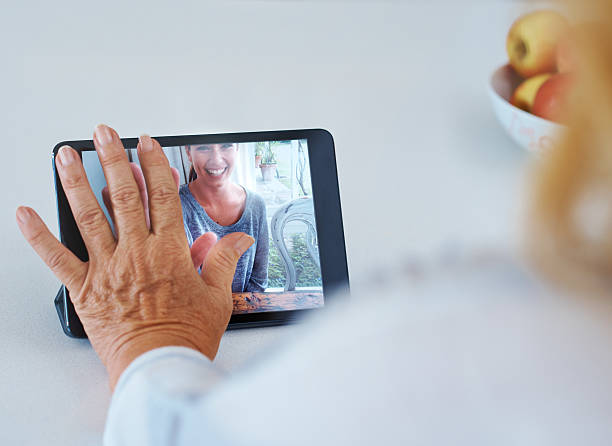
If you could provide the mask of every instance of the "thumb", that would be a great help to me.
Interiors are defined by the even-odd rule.
[[[180,187],[179,182],[180,184],[180,175],[178,169],[171,167],[171,171],[173,178],[174,181],[176,185],[177,189],[181,188]]]
[[[207,285],[218,287],[230,286],[234,276],[237,263],[240,258],[249,247],[254,243],[254,239],[250,236],[241,232],[237,232],[226,235],[210,248],[204,260],[201,276]]]
[[[206,232],[196,239],[193,243],[190,249],[191,253],[192,260],[195,268],[198,269],[201,267],[209,251],[214,245],[217,241],[217,237],[215,233],[211,232]]]

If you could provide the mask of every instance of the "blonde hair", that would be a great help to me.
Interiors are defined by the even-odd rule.
[[[570,124],[558,145],[549,152],[542,154],[533,171],[529,202],[528,249],[538,268],[558,282],[574,288],[594,290],[608,294],[612,294],[612,2],[608,0],[586,1],[570,3],[570,11],[577,16],[597,17],[597,23],[590,21],[580,27],[580,34],[575,36],[578,59],[575,88],[570,101]]]

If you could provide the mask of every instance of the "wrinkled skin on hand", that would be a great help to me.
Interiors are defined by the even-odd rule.
[[[89,262],[82,262],[53,236],[38,215],[31,208],[21,207],[16,211],[18,224],[26,239],[54,273],[66,286],[93,347],[109,372],[110,383],[113,388],[121,373],[133,359],[146,351],[163,346],[178,345],[196,349],[211,359],[216,355],[221,337],[229,321],[232,309],[231,283],[238,259],[255,240],[243,233],[230,234],[217,241],[215,234],[208,233],[199,238],[190,252],[183,226],[181,208],[174,176],[159,144],[146,135],[142,135],[138,147],[142,178],[131,167],[119,137],[113,129],[100,124],[94,134],[94,142],[108,185],[107,197],[116,229],[116,239],[90,187],[78,154],[67,145],[61,148],[56,159],[58,173],[89,255]],[[201,276],[194,267],[202,267]]]
[[[191,247],[191,255],[194,266],[198,269],[201,267],[209,247],[216,241],[216,234],[210,232],[202,235],[194,241]],[[147,226],[150,230],[150,223],[148,203],[148,196],[145,179],[142,170],[138,164],[131,162],[130,165],[133,175],[138,187],[144,210]],[[108,188],[106,185],[101,191],[103,201],[111,217],[114,222],[114,214]],[[180,175],[177,169],[172,166],[171,172],[178,191],[179,188]]]

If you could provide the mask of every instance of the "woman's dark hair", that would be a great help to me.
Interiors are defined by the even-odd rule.
[[[191,182],[197,178],[197,174],[193,166],[193,164],[190,168],[188,178],[188,183]]]
[[[197,174],[192,164],[190,167],[187,183],[189,183],[191,182],[197,178]],[[191,150],[191,145],[187,145],[189,146],[186,146],[186,149],[189,153]]]

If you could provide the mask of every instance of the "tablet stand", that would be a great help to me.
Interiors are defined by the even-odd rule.
[[[67,336],[75,338],[86,338],[87,336],[81,322],[77,317],[71,319],[69,315],[76,315],[73,305],[69,297],[66,289],[64,285],[62,285],[59,290],[54,300],[54,302],[63,331]]]

